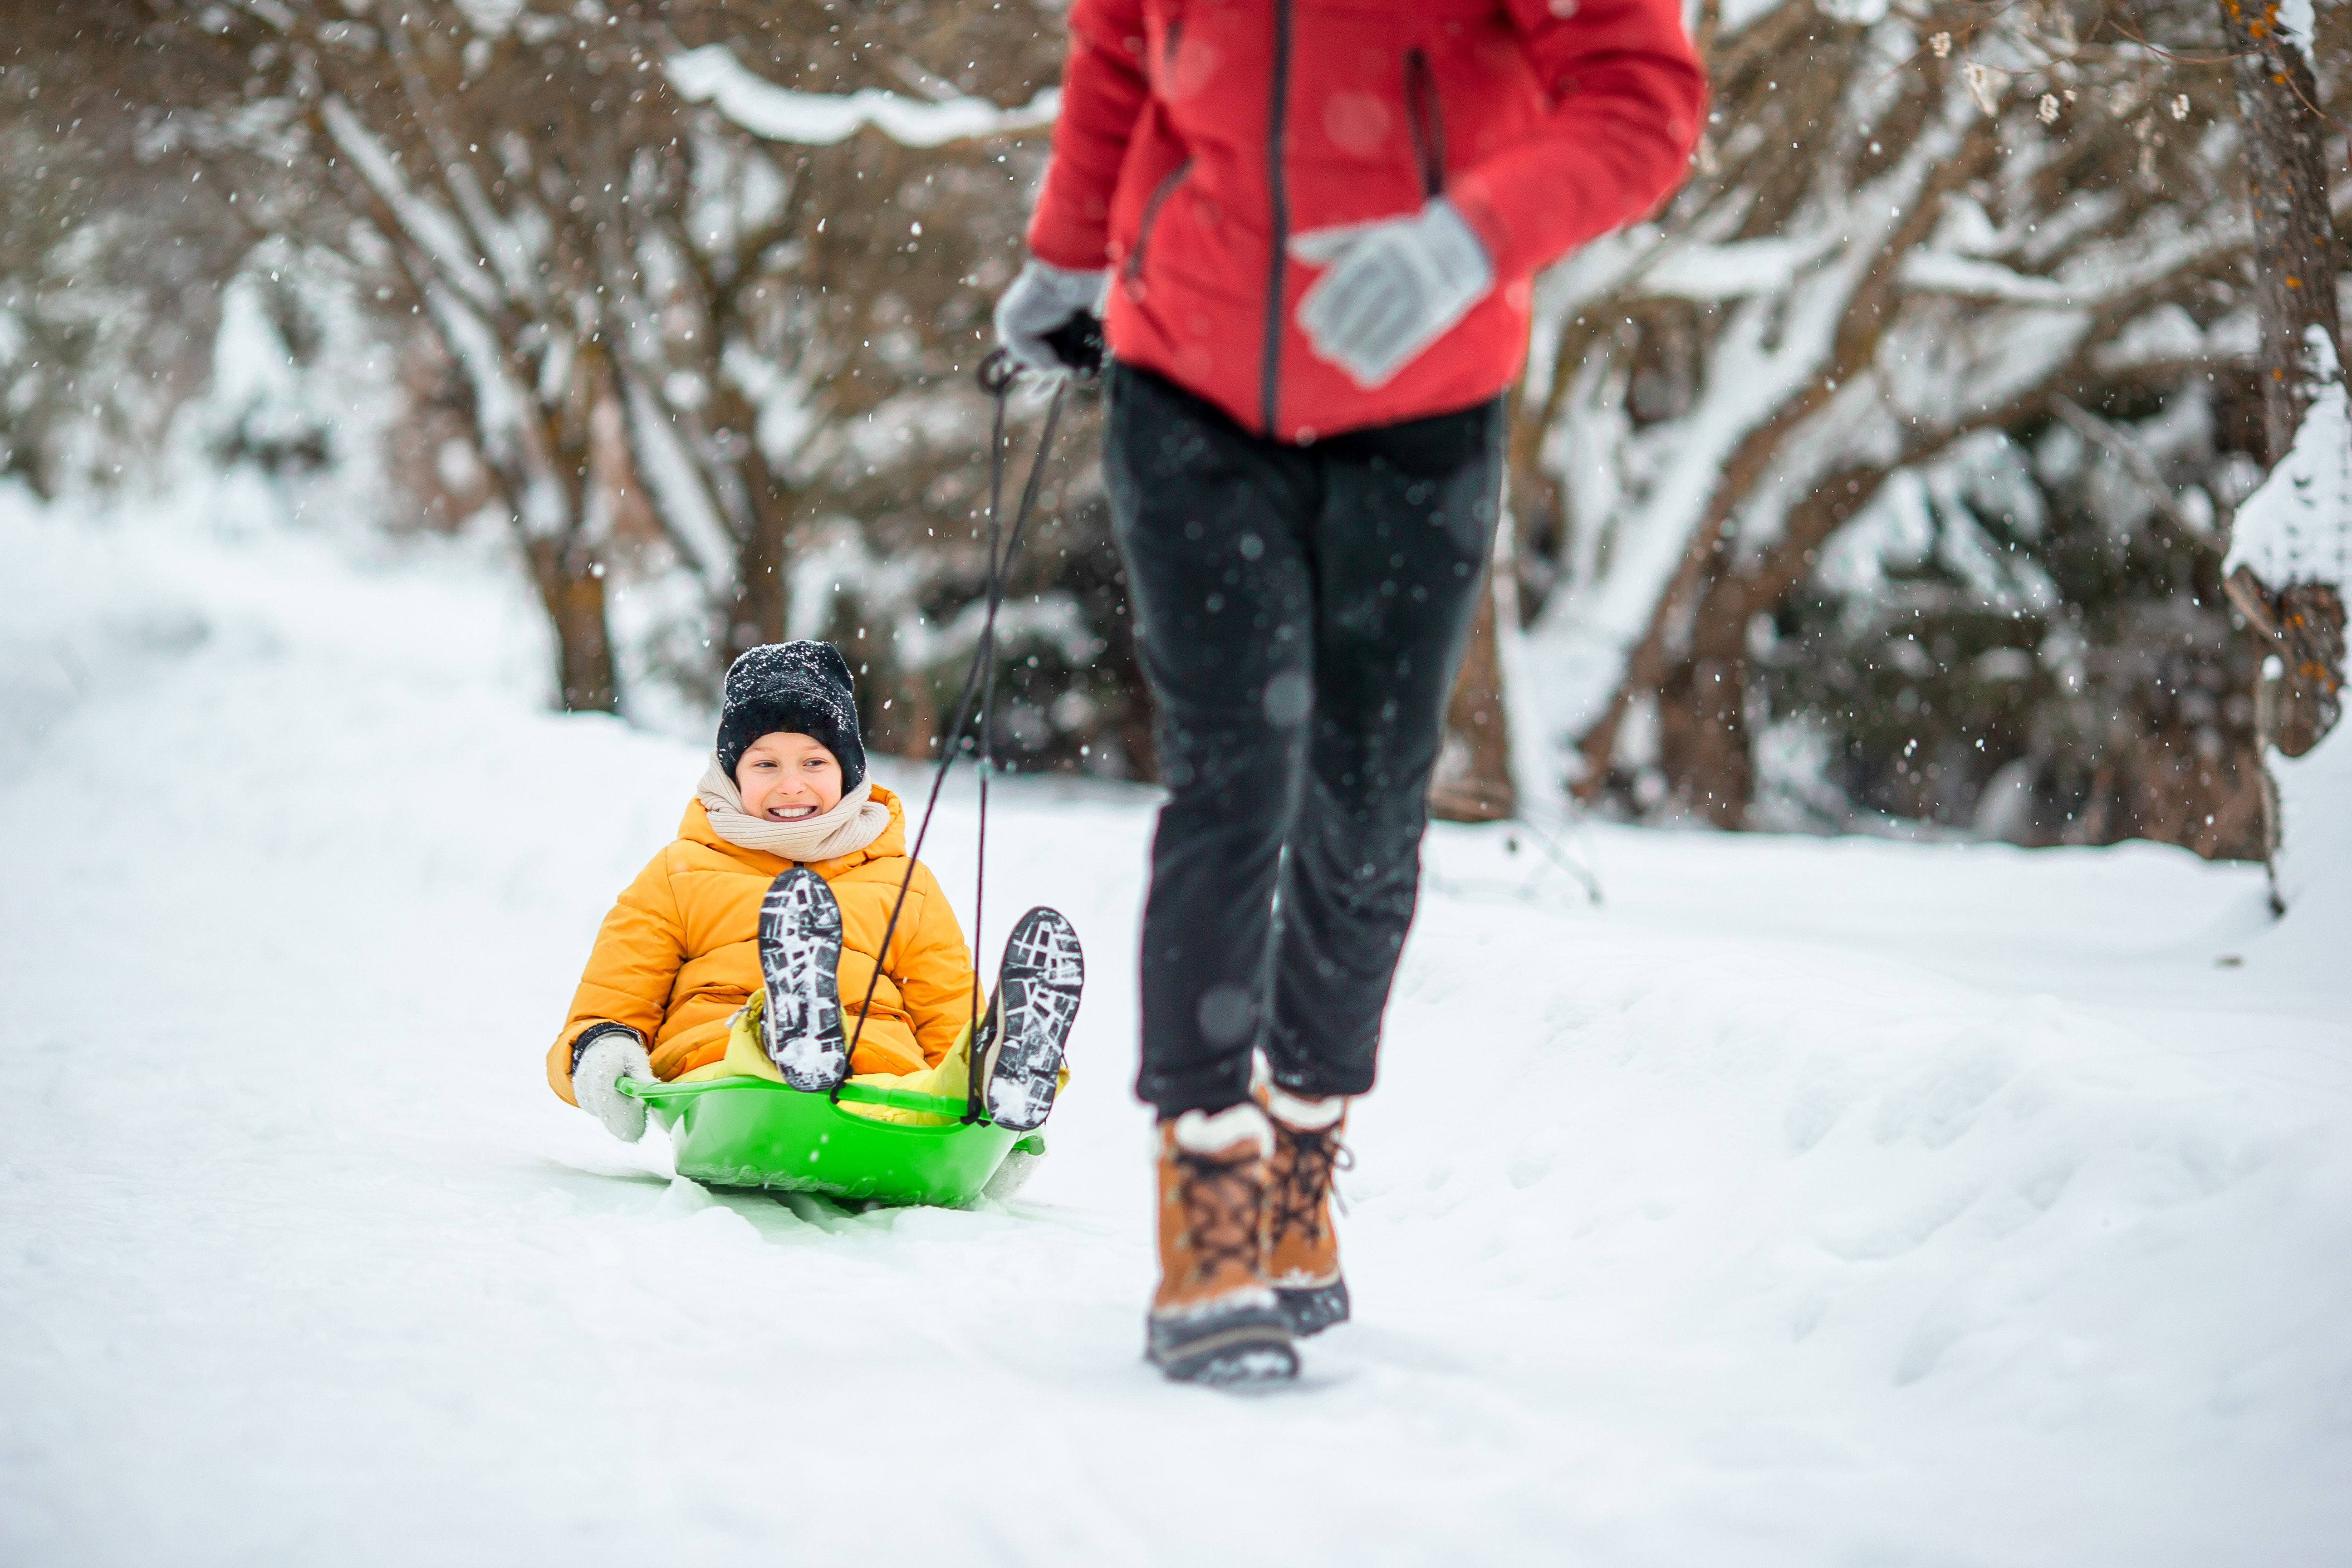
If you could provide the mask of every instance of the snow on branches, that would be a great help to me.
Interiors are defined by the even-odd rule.
[[[2263,584],[2279,587],[2299,583],[2326,584],[2341,593],[2352,584],[2352,407],[2334,345],[2316,326],[2306,329],[2309,402],[2289,448],[2259,489],[2237,509],[2224,571],[2248,567]]]
[[[1941,496],[1927,513],[1937,528],[1999,536],[2004,555],[2036,549],[2013,502],[2009,481],[1937,477],[1962,452],[1970,475],[2022,474],[2029,489],[2043,484],[2042,432],[2092,408],[2109,409],[2095,455],[2137,515],[2165,520],[2186,572],[2211,575],[2207,524],[2235,496],[2174,498],[2178,459],[2153,460],[2114,410],[2144,418],[2168,395],[2204,407],[2210,367],[2242,361],[2254,318],[2235,282],[2252,236],[2230,174],[2227,86],[2063,3],[2010,9],[1901,5],[1847,19],[1792,3],[1702,34],[1718,98],[1691,182],[1659,217],[1595,246],[1539,280],[1535,344],[1512,451],[1522,602],[1532,606],[1521,726],[1585,795],[1741,824],[1756,792],[1751,726],[1780,722],[1756,676],[1774,616],[1826,590],[1812,575],[1832,534],[1863,521],[1880,494]],[[1980,731],[1911,784],[1907,808],[1961,813],[2000,759]],[[2211,34],[2211,18],[2182,0],[2138,18],[2179,42]],[[2183,455],[2210,445],[2210,424],[2184,416],[2158,437]],[[2013,613],[1979,593],[1984,614]]]
[[[662,68],[680,95],[690,101],[710,103],[731,122],[766,140],[804,145],[831,145],[870,126],[892,141],[908,147],[932,148],[953,142],[996,138],[1050,127],[1059,110],[1059,89],[1046,88],[1024,106],[1008,110],[972,95],[946,96],[928,101],[885,89],[866,89],[849,93],[811,93],[780,87],[751,72],[725,45],[712,44],[670,56]]]

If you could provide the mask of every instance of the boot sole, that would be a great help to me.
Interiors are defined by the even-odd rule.
[[[1298,1338],[1310,1337],[1348,1320],[1351,1316],[1349,1293],[1343,1279],[1328,1285],[1307,1288],[1275,1288],[1280,1310],[1292,1335]]]
[[[763,897],[758,924],[759,958],[766,991],[760,1028],[763,1048],[790,1088],[806,1092],[828,1092],[848,1076],[848,1050],[843,1029],[837,975],[843,939],[842,916],[830,890],[813,871],[796,867],[779,874]]]
[[[1223,1386],[1272,1384],[1296,1378],[1299,1360],[1279,1309],[1255,1307],[1234,1313],[1172,1321],[1151,1318],[1148,1323],[1147,1359],[1172,1381]]]
[[[1029,1131],[1045,1122],[1057,1091],[1059,1068],[1079,1005],[1084,977],[1083,952],[1069,920],[1052,909],[1034,908],[1023,916],[1008,939],[982,1037],[995,1042],[982,1095],[990,1121],[1010,1130]]]

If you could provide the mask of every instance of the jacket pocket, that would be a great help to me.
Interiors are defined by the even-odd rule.
[[[1122,271],[1124,279],[1131,281],[1139,278],[1150,237],[1166,203],[1191,171],[1193,160],[1188,156],[1159,182],[1147,199],[1139,217],[1136,239],[1127,257]]]
[[[1433,67],[1426,51],[1417,47],[1406,49],[1403,59],[1403,94],[1415,161],[1425,199],[1433,199],[1442,194],[1445,184],[1445,139],[1443,106]]]

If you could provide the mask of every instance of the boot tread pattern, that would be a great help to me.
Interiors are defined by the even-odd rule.
[[[1052,909],[1037,908],[1022,916],[1008,940],[983,1035],[994,1044],[994,1058],[985,1088],[986,1110],[995,1124],[1023,1131],[1041,1125],[1052,1107],[1066,1041],[1079,1005],[1084,976],[1083,955],[1076,931],[1066,918]]]
[[[813,871],[796,867],[779,874],[762,899],[758,929],[759,956],[766,988],[761,1024],[762,1047],[791,1088],[806,1092],[828,1092],[848,1075],[848,1054],[838,993],[838,967],[843,940],[842,915],[829,888]]]

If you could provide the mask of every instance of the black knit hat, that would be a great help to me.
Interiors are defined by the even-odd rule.
[[[762,735],[781,731],[806,734],[826,747],[841,764],[845,795],[865,779],[866,767],[850,670],[838,648],[822,641],[800,640],[751,647],[735,660],[725,679],[716,750],[720,767],[731,777],[745,750]]]

